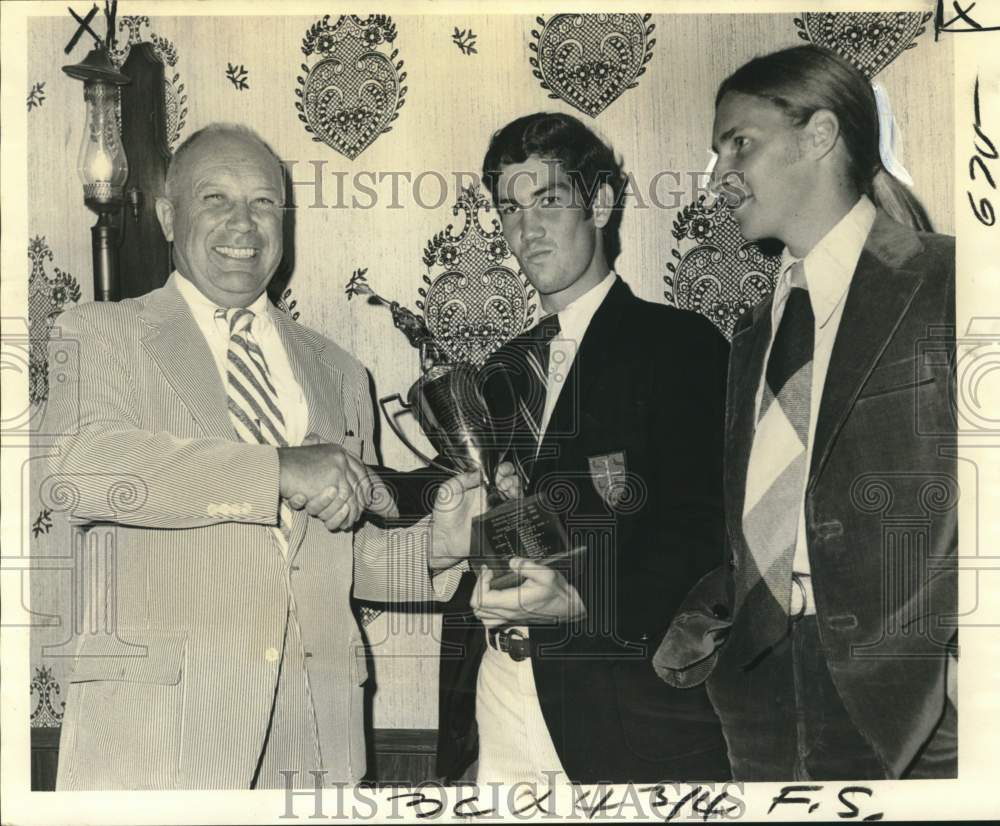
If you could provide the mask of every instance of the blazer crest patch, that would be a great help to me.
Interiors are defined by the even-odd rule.
[[[627,474],[626,459],[624,451],[588,457],[591,480],[604,502],[611,508],[617,507],[627,494]]]

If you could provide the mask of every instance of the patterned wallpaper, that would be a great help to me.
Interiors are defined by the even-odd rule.
[[[133,44],[148,39],[165,62],[170,145],[211,120],[244,122],[256,128],[289,163],[295,185],[295,272],[275,297],[289,313],[340,342],[370,367],[380,395],[405,390],[418,375],[418,357],[387,315],[346,297],[343,288],[359,270],[377,293],[425,314],[473,361],[494,343],[532,322],[535,302],[475,186],[490,133],[515,117],[547,108],[581,116],[612,142],[630,175],[618,270],[640,296],[701,311],[728,333],[738,314],[771,289],[776,258],[745,242],[725,209],[706,205],[696,184],[707,163],[715,86],[729,71],[756,54],[810,40],[837,48],[883,84],[894,104],[904,162],[938,230],[953,232],[952,42],[933,43],[921,15],[811,13],[757,16],[612,14],[392,16],[130,17],[123,2],[114,60],[121,63]],[[63,306],[92,297],[89,224],[73,167],[83,122],[81,85],[62,74],[63,46],[76,27],[68,16],[31,20],[28,47],[28,174],[31,390],[34,407],[43,420],[47,372],[37,357]],[[26,469],[31,551],[52,563],[33,578],[33,724],[57,725],[61,714],[61,681],[70,633],[66,608],[79,548]],[[436,725],[435,617],[368,611],[366,621],[378,681],[373,720],[378,727],[430,728]],[[396,467],[415,467],[416,459],[383,427],[383,458]],[[481,308],[491,295],[502,295],[506,310],[492,315]],[[50,441],[38,436],[30,466],[37,466]],[[461,313],[444,311],[456,289],[465,299]],[[86,43],[69,56],[81,59]]]

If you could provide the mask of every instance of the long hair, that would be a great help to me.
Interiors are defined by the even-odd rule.
[[[498,196],[497,187],[503,166],[522,163],[533,155],[546,160],[558,161],[564,173],[568,175],[577,195],[581,197],[586,216],[591,217],[593,202],[601,185],[606,184],[612,189],[613,207],[610,218],[602,230],[602,246],[608,265],[612,267],[621,250],[620,231],[622,216],[621,206],[627,179],[613,150],[582,122],[568,114],[540,112],[516,119],[494,133],[483,161],[483,180],[496,205]]]
[[[835,113],[849,159],[848,171],[858,194],[864,194],[896,220],[920,231],[932,231],[931,223],[923,207],[911,191],[884,168],[879,151],[879,118],[874,90],[866,77],[848,61],[832,51],[813,45],[804,45],[783,50],[755,58],[742,66],[722,82],[716,96],[716,108],[726,93],[733,92],[765,98],[781,109],[793,125],[802,127],[816,110],[825,109]]]

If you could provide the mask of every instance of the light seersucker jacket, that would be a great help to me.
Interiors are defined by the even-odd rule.
[[[274,448],[238,442],[227,412],[225,391],[208,347],[173,279],[166,286],[138,299],[82,305],[67,311],[58,320],[62,353],[77,351],[73,364],[60,366],[67,379],[51,387],[48,412],[62,436],[43,487],[71,518],[85,524],[110,523],[112,536],[105,593],[83,593],[88,615],[105,618],[81,636],[69,688],[60,747],[58,789],[248,788],[262,748],[279,670],[290,602],[294,600],[317,718],[326,781],[357,781],[365,771],[362,701],[366,672],[361,636],[349,604],[354,570],[351,533],[330,534],[320,522],[299,511],[292,524],[287,563],[275,539],[279,466]],[[373,408],[364,366],[334,343],[277,312],[274,320],[309,409],[308,429],[324,441],[360,445],[365,462],[374,463]],[[356,562],[359,597],[385,598],[386,543],[368,527]],[[414,585],[395,567],[394,591],[416,599],[432,596],[417,559]],[[419,555],[423,543],[405,543]]]

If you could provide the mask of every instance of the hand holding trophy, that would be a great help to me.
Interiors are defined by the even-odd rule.
[[[480,371],[475,364],[453,360],[434,338],[422,318],[398,303],[381,298],[366,282],[363,271],[357,271],[347,286],[348,296],[367,294],[369,303],[389,307],[395,324],[420,352],[422,374],[411,387],[404,402],[399,392],[379,399],[379,405],[394,433],[420,460],[456,475],[439,490],[435,504],[435,520],[441,534],[432,552],[432,567],[446,567],[467,556],[474,564],[485,563],[495,571],[493,589],[515,586],[523,579],[509,570],[509,559],[516,555],[544,563],[570,555],[565,531],[557,514],[544,507],[538,496],[520,498],[520,486],[512,464],[503,461],[512,448],[515,421],[494,418],[484,397]],[[399,424],[400,416],[413,415],[439,458],[430,458],[411,443]],[[512,397],[515,392],[508,376],[500,372]],[[477,501],[485,492],[485,503]]]

